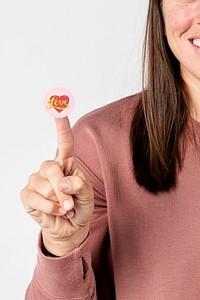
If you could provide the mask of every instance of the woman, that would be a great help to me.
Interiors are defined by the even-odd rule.
[[[73,135],[67,119],[56,120],[58,136],[58,152],[55,160],[43,162],[39,172],[30,176],[28,185],[21,191],[21,197],[26,210],[41,226],[39,241],[38,261],[32,281],[27,290],[26,299],[118,299],[182,299],[199,299],[200,295],[200,187],[198,175],[200,171],[199,151],[200,117],[200,0],[150,0],[145,38],[144,67],[147,61],[147,77],[143,75],[144,88],[142,93],[119,100],[88,114],[76,123],[73,129]]]

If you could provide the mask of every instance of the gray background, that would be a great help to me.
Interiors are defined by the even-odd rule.
[[[70,119],[72,125],[84,114],[96,108],[139,91],[141,87],[141,54],[144,32],[144,27],[148,1],[142,0],[103,0],[99,1],[91,0],[36,0],[32,1],[24,0],[0,0],[0,72],[1,92],[0,99],[1,106],[0,125],[1,131],[0,164],[1,168],[0,189],[1,212],[0,223],[1,236],[0,241],[0,279],[1,293],[0,298],[6,300],[19,300],[24,299],[25,290],[32,276],[36,260],[39,227],[25,212],[20,200],[19,193],[22,187],[26,184],[29,175],[37,171],[42,161],[53,158],[56,150],[56,133],[53,118],[47,115],[43,107],[44,95],[52,88],[59,86],[69,89],[74,96],[76,105]]]

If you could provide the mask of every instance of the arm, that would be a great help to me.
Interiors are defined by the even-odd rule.
[[[105,291],[105,299],[111,299],[109,295],[109,291],[110,278],[109,271],[111,263],[107,256],[109,252],[109,242],[107,215],[107,210],[104,187],[102,181],[100,163],[95,146],[94,139],[88,131],[83,128],[83,123],[74,128],[75,142],[75,152],[80,169],[91,183],[94,191],[95,205],[94,213],[90,228],[90,234],[82,243],[67,254],[59,258],[46,257],[41,251],[42,243],[42,233],[39,237],[38,250],[38,259],[32,281],[27,290],[26,296],[25,300],[37,300],[42,299],[47,300],[54,299],[86,299],[95,300],[98,298],[96,292],[96,280],[98,289],[102,291],[101,286]]]

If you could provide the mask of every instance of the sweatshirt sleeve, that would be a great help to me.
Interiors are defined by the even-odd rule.
[[[79,299],[86,300],[109,299],[110,280],[112,271],[110,260],[109,239],[107,215],[107,209],[104,185],[102,176],[100,155],[98,152],[96,132],[88,124],[87,118],[83,118],[75,124],[73,131],[74,135],[75,151],[76,156],[79,163],[80,167],[91,183],[94,190],[95,204],[94,213],[90,228],[90,234],[83,244],[67,256],[60,258],[45,257],[41,250],[42,243],[40,234],[39,238],[37,263],[35,269],[32,280],[26,292],[25,300],[58,300]],[[105,290],[105,297],[101,295]],[[98,296],[98,290],[100,291],[100,296]]]
[[[60,258],[55,258],[44,256],[41,250],[42,244],[41,232],[39,236],[38,247],[38,251],[37,264],[34,273],[33,278],[27,290],[25,298],[27,300],[54,300],[63,299],[61,300],[76,299],[90,300],[96,299],[95,282],[93,272],[91,269],[91,257],[89,249],[89,238],[78,248],[68,255],[64,257]]]

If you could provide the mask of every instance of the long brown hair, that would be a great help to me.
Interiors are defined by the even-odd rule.
[[[139,185],[143,186],[148,191],[154,193],[168,191],[176,186],[177,171],[181,169],[183,159],[179,141],[185,127],[189,113],[187,95],[180,72],[180,64],[171,51],[168,45],[164,32],[164,23],[162,13],[161,1],[157,0],[150,0],[149,5],[146,28],[143,52],[143,90],[141,94],[141,99],[137,107],[132,124],[130,138],[135,177]]]

